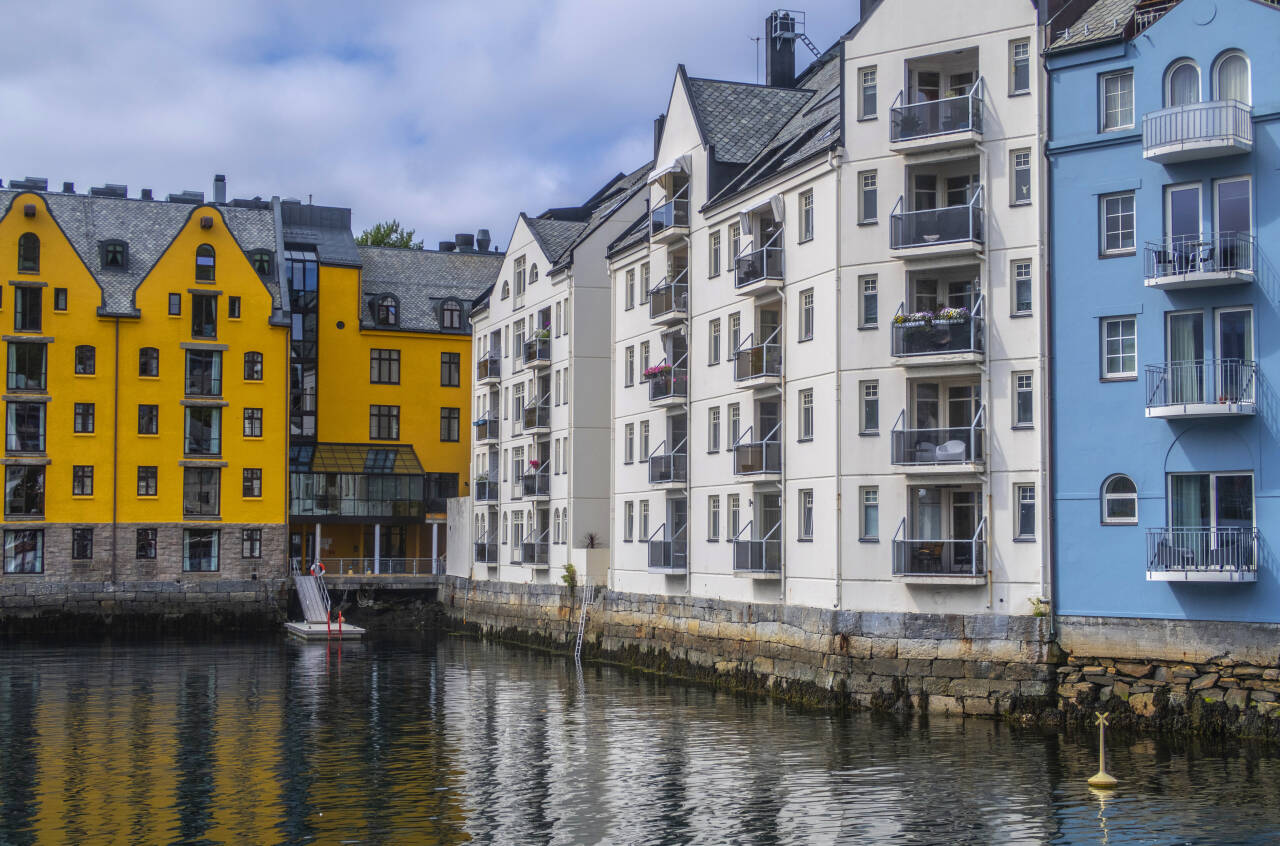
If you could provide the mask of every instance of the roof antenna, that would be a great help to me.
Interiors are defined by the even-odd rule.
[[[756,84],[760,84],[760,70],[759,66],[760,62],[760,42],[762,41],[762,37],[749,37],[749,40],[755,41],[755,49],[756,71],[755,78]]]

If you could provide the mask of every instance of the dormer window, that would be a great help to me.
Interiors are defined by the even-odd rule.
[[[509,299],[510,295],[510,285],[508,281],[504,281],[502,284],[500,299],[504,300]]]
[[[101,264],[104,269],[125,270],[128,266],[128,248],[127,243],[121,240],[108,240],[101,243]]]
[[[215,250],[210,244],[201,244],[196,251],[195,277],[196,281],[206,281],[211,282],[215,280]]]
[[[398,326],[398,299],[392,295],[386,294],[378,297],[375,306],[375,322],[380,325],[387,326]]]
[[[457,301],[449,300],[442,305],[441,312],[441,325],[443,329],[450,330],[460,330],[462,327],[462,310],[461,306]]]
[[[40,242],[38,236],[33,233],[25,233],[19,237],[18,246],[18,272],[39,272]]]
[[[260,249],[254,250],[249,253],[251,264],[256,273],[264,277],[270,276],[272,271],[272,258],[271,251]]]

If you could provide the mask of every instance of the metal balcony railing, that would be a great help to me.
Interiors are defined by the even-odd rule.
[[[905,411],[901,412],[892,430],[891,460],[894,465],[927,466],[984,462],[985,406],[980,406],[972,423],[966,427],[932,428],[906,428]]]
[[[648,539],[648,566],[653,569],[673,570],[680,571],[687,569],[687,552],[686,527],[681,527],[675,531],[672,538],[667,538],[667,526],[664,522]]]
[[[651,402],[670,399],[687,397],[688,387],[688,371],[685,365],[687,356],[681,358],[674,367],[667,364],[665,359],[645,372],[645,377],[649,384],[649,397]]]
[[[475,429],[475,437],[477,441],[497,440],[500,436],[500,421],[495,417],[485,417],[472,422]]]
[[[650,484],[675,483],[683,483],[687,481],[688,466],[687,441],[683,441],[668,453],[665,439],[648,455],[648,468],[649,480]]]
[[[551,340],[549,336],[545,337],[535,336],[525,341],[523,347],[523,357],[525,365],[549,364],[551,359]]]
[[[759,442],[751,439],[754,427],[749,427],[733,445],[734,457],[734,473],[738,475],[751,475],[780,473],[782,456],[780,438],[781,422]]]
[[[780,328],[777,328],[764,342],[757,344],[753,343],[753,333],[748,335],[734,353],[734,381],[745,381],[763,377],[780,377],[782,364],[782,348],[779,342]]]
[[[547,531],[540,536],[533,541],[524,541],[521,545],[521,563],[528,565],[549,565],[549,551],[550,547]]]
[[[908,104],[903,103],[905,93],[900,91],[891,108],[891,142],[907,141],[959,132],[971,131],[980,134],[982,129],[984,81],[979,77],[967,94],[938,100]]]
[[[984,349],[984,295],[979,295],[972,308],[944,308],[934,312],[905,313],[905,303],[901,304],[893,320],[891,336],[891,354],[895,357],[906,357],[969,353],[981,353]]]
[[[1201,144],[1221,141],[1224,145],[1236,144],[1244,148],[1252,147],[1253,140],[1252,110],[1248,104],[1233,100],[1194,103],[1170,107],[1148,113],[1143,118],[1143,145],[1144,153],[1167,146],[1190,143]]]
[[[498,563],[498,545],[495,539],[490,539],[486,541],[477,541],[474,545],[474,555],[476,563],[494,564]]]
[[[781,239],[784,229],[780,227],[763,247],[747,251],[735,258],[734,267],[735,276],[734,281],[735,288],[741,288],[766,280],[775,280],[780,281],[784,279],[784,252]]]
[[[540,400],[531,402],[525,405],[522,414],[522,421],[523,429],[527,430],[549,428],[550,424],[551,404],[545,396]]]
[[[650,233],[651,237],[655,236],[668,229],[689,226],[689,201],[688,197],[689,187],[686,183],[670,201],[655,208],[651,213],[650,226]]]
[[[498,351],[494,350],[490,350],[477,361],[477,380],[494,379],[500,378],[501,374],[501,357]]]
[[[550,481],[549,466],[544,465],[522,475],[521,489],[523,497],[544,497],[550,495]]]
[[[897,249],[943,245],[953,243],[984,242],[984,221],[983,188],[979,187],[972,199],[966,204],[934,209],[911,211],[904,210],[904,198],[899,198],[891,215],[891,248]]]
[[[657,319],[673,315],[683,315],[687,313],[689,292],[688,281],[688,271],[686,267],[674,280],[669,282],[665,279],[650,290],[650,319]]]
[[[893,541],[893,574],[897,576],[954,576],[975,577],[985,575],[985,516],[980,522],[973,537],[965,539],[906,539],[906,519],[900,523]]]
[[[1257,573],[1259,530],[1255,527],[1198,527],[1194,528],[1166,527],[1147,530],[1147,569],[1149,573]]]
[[[1146,366],[1146,408],[1152,408],[1196,404],[1255,404],[1256,362],[1238,359],[1205,360],[1164,363]]]
[[[416,558],[392,556],[385,557],[341,558],[321,557],[318,561],[324,566],[325,576],[426,576],[444,574],[444,560],[437,558]],[[311,567],[314,562],[309,560],[304,562],[300,559],[291,559],[291,568]]]
[[[483,503],[499,502],[500,497],[499,481],[488,479],[477,479],[474,483],[474,498],[476,502]]]
[[[776,524],[763,538],[752,538],[753,522],[751,520],[733,540],[733,566],[735,572],[754,573],[780,573],[782,561],[781,523]]]
[[[1212,233],[1214,232],[1169,237],[1157,242],[1147,242],[1144,249],[1145,261],[1144,278],[1148,280],[1195,273],[1253,272],[1254,268],[1254,238],[1250,233],[1230,232]]]

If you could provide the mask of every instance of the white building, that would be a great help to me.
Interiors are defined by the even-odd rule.
[[[579,549],[608,546],[608,499],[609,397],[601,387],[609,378],[608,308],[610,296],[604,249],[644,208],[643,181],[650,164],[632,174],[614,177],[582,206],[550,210],[535,218],[519,216],[496,284],[472,312],[475,354],[472,480],[473,577],[510,581],[556,581],[570,562],[585,570]]]

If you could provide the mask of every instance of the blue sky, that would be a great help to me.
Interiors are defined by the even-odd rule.
[[[353,207],[357,229],[394,216],[429,245],[484,226],[503,247],[519,212],[580,203],[614,173],[632,169],[652,157],[652,119],[665,109],[676,64],[683,61],[691,75],[755,81],[756,44],[773,3],[750,0],[508,0],[468,2],[390,0],[361,4],[316,0],[222,0],[216,3],[131,0],[110,3],[78,2],[12,4],[6,10],[6,31],[36,36],[8,39],[0,72],[0,106],[10,122],[0,137],[0,177],[47,176],[52,187],[74,180],[78,191],[109,182],[152,188],[158,196],[187,189],[210,191],[214,173],[227,173],[231,196],[278,195]],[[858,0],[811,0],[805,4],[810,38],[823,50],[856,22]]]

